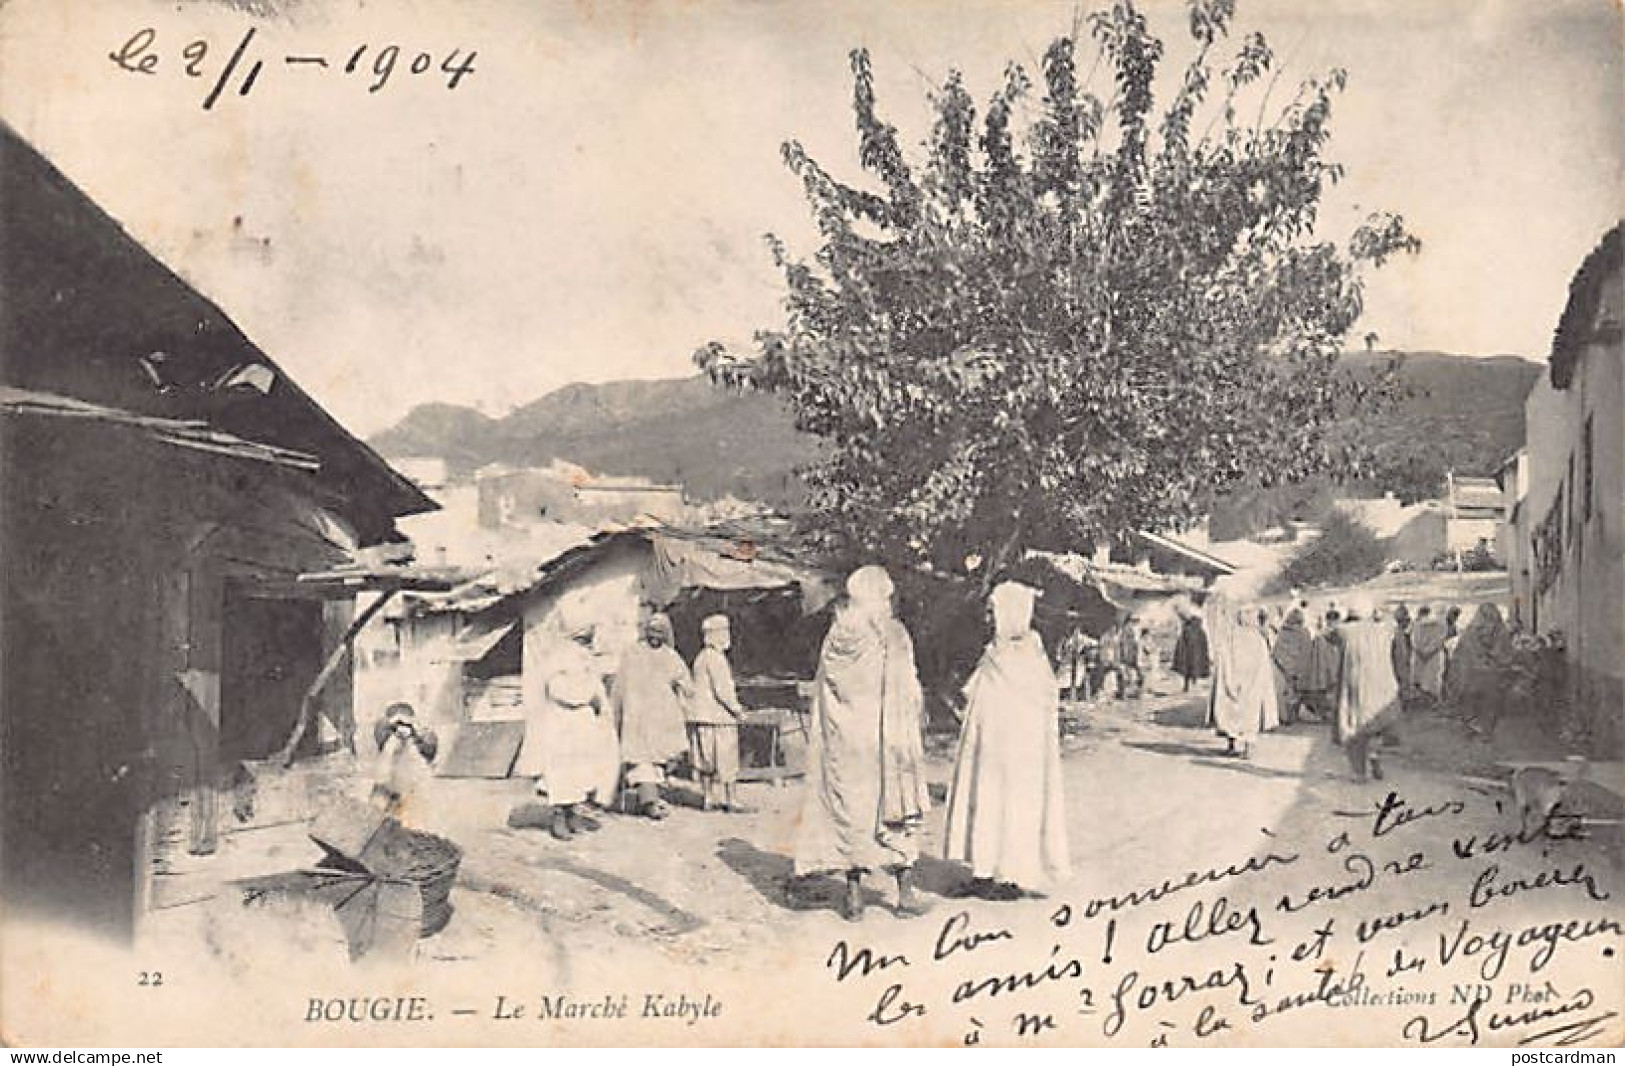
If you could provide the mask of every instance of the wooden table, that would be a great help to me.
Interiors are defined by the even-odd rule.
[[[795,709],[781,708],[764,708],[746,711],[740,721],[741,740],[747,730],[765,730],[768,734],[768,765],[753,767],[740,766],[739,781],[770,781],[783,788],[787,779],[805,775],[805,769],[790,766],[784,748],[785,736],[799,734],[805,739],[808,733],[808,714]]]

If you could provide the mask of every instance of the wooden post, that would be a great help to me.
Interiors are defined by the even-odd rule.
[[[360,630],[388,603],[398,589],[392,588],[385,591],[354,619],[314,680],[302,698],[298,717],[294,730],[279,757],[284,767],[291,766],[297,749],[309,728],[315,709],[317,697],[342,664]]]

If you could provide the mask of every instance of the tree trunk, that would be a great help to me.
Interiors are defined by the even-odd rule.
[[[1025,555],[1025,507],[1018,507],[1008,533],[986,560],[981,579],[981,592],[984,597],[989,594],[998,578]]]

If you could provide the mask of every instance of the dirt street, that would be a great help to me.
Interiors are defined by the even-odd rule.
[[[817,991],[819,1008],[871,1020],[875,1038],[957,1042],[983,1024],[990,1042],[1008,1042],[1030,1004],[1057,1023],[1026,1038],[1077,1042],[1246,1041],[1250,1025],[1269,1024],[1280,1039],[1338,1025],[1342,1039],[1395,1042],[1410,1019],[1403,997],[1435,988],[1437,1016],[1411,1023],[1409,1040],[1465,1041],[1445,997],[1457,986],[1481,985],[1499,1001],[1559,970],[1571,987],[1582,973],[1616,981],[1617,928],[1575,926],[1554,950],[1563,966],[1538,959],[1539,936],[1519,932],[1540,923],[1601,920],[1618,885],[1617,812],[1599,789],[1583,799],[1617,821],[1576,840],[1519,839],[1496,744],[1469,741],[1460,724],[1425,714],[1408,719],[1383,781],[1357,783],[1325,725],[1295,724],[1263,736],[1249,762],[1229,757],[1203,722],[1203,699],[1163,676],[1144,699],[1094,703],[1062,744],[1074,877],[1051,898],[999,904],[960,897],[966,873],[937,859],[942,806],[929,818],[919,880],[933,911],[910,921],[893,915],[890,878],[871,876],[864,920],[850,924],[836,913],[837,885],[794,901],[786,891],[802,785],[747,787],[750,815],[679,808],[664,823],[609,814],[600,832],[560,844],[543,831],[506,828],[506,810],[525,796],[523,782],[444,781],[425,823],[465,847],[450,926],[419,944],[413,978],[483,1015],[492,997],[611,996],[631,991],[732,989],[730,1009],[781,1013],[784,1040],[817,1040],[818,1021],[794,1008],[800,993]],[[318,911],[254,913],[228,893],[174,913],[166,932],[214,944],[241,980],[253,977],[268,939],[339,980],[353,980],[331,920]],[[907,982],[840,966],[863,948],[908,960]],[[637,1028],[594,1029],[592,1019],[563,1018],[548,1039],[637,1040]],[[309,863],[293,825],[260,863]],[[1366,996],[1391,997],[1364,1014],[1338,984],[1358,969]],[[933,749],[930,775],[939,801],[953,766],[948,744]],[[1027,985],[962,993],[959,983],[1023,974]],[[1295,994],[1313,1001],[1251,1021],[1259,1004]],[[1542,994],[1580,996],[1586,989],[1559,986]],[[1481,1042],[1508,1042],[1486,1031],[1479,1018]]]

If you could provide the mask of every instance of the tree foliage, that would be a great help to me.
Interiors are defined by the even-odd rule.
[[[1387,544],[1368,527],[1344,513],[1334,511],[1326,521],[1319,536],[1297,552],[1266,589],[1271,594],[1279,594],[1294,589],[1344,587],[1362,583],[1383,573],[1388,556]]]
[[[787,284],[785,327],[758,332],[755,352],[741,355],[713,342],[694,354],[715,380],[771,390],[788,400],[800,426],[828,443],[824,460],[808,474],[817,517],[871,553],[956,569],[977,554],[993,569],[1016,560],[1027,547],[1086,547],[1136,528],[1173,528],[1199,517],[1218,491],[1245,481],[1266,487],[1334,469],[1358,473],[1359,449],[1329,430],[1335,416],[1382,390],[1333,373],[1346,336],[1361,313],[1360,268],[1420,247],[1397,216],[1373,214],[1341,245],[1315,235],[1321,195],[1343,172],[1324,157],[1333,102],[1347,80],[1342,70],[1304,81],[1290,99],[1275,100],[1276,58],[1262,34],[1231,40],[1234,0],[1190,0],[1187,14],[1193,54],[1160,112],[1153,91],[1164,47],[1132,0],[1119,0],[1086,22],[1107,85],[1080,78],[1076,35],[1054,40],[1035,76],[1015,62],[981,109],[956,71],[930,97],[935,122],[914,159],[879,110],[868,52],[851,53],[861,183],[842,182],[794,141],[782,147],[785,163],[801,181],[823,243],[811,260],[794,257],[776,237],[768,241]]]

